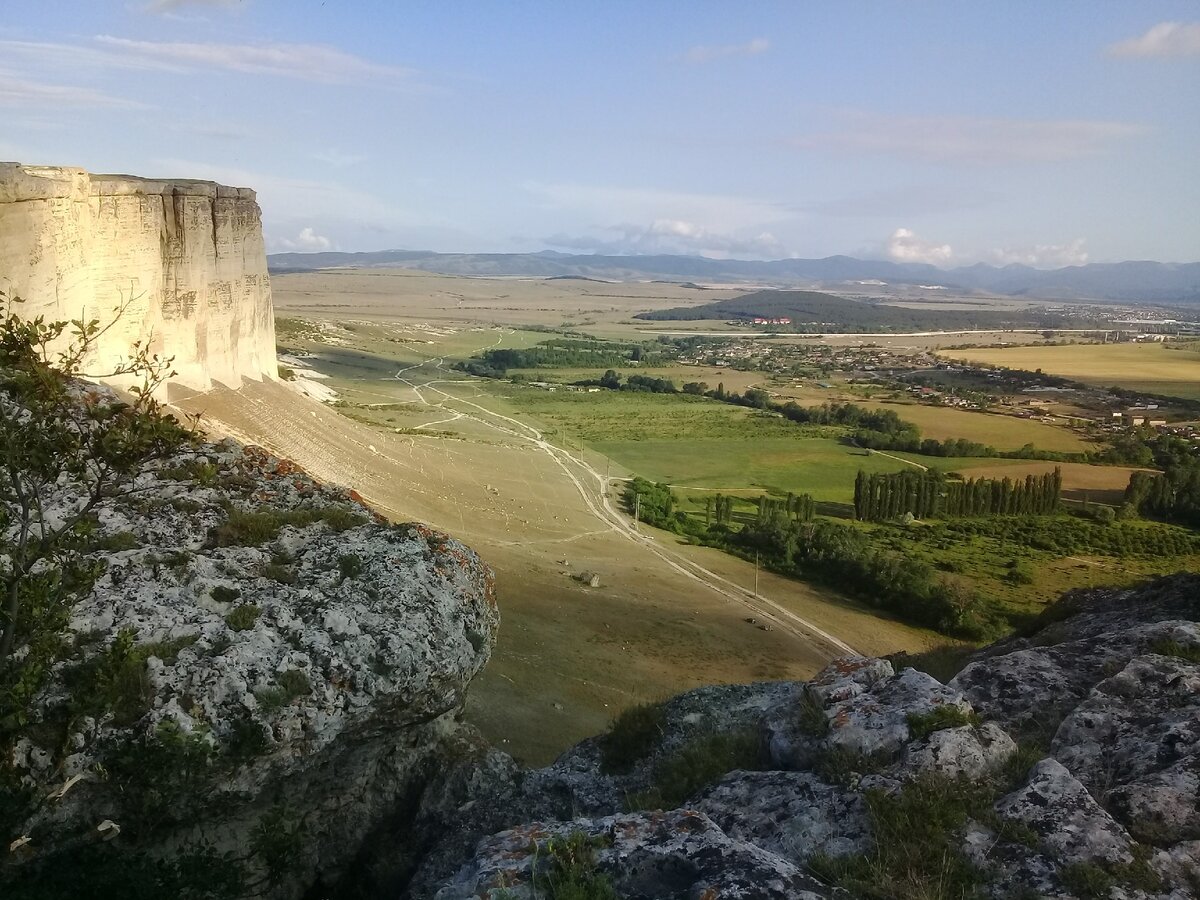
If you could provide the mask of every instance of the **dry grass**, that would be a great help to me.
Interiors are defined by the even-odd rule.
[[[1116,386],[1191,399],[1200,399],[1200,353],[1190,349],[1170,350],[1161,343],[1138,344],[1042,346],[940,351],[943,356],[1018,369],[1037,370],[1099,386]]]

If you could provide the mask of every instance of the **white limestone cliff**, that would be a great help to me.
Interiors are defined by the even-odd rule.
[[[80,169],[0,163],[0,290],[25,302],[15,309],[24,317],[44,316],[48,321],[97,319],[106,326],[123,305],[125,310],[100,340],[89,368],[101,375],[128,355],[135,341],[148,342],[152,353],[173,358],[174,384],[197,390],[277,376],[273,311],[258,204],[253,190],[190,180],[154,180],[122,175],[92,175]]]

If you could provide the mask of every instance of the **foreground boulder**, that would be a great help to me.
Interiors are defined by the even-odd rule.
[[[317,885],[338,883],[374,840],[397,833],[428,783],[473,736],[458,720],[469,683],[489,659],[498,622],[491,572],[470,549],[421,525],[386,525],[351,494],[322,486],[289,463],[231,442],[194,446],[139,477],[136,493],[104,511],[97,524],[92,558],[101,574],[72,612],[57,653],[0,763],[0,896],[72,896],[85,883],[98,896],[299,896]],[[392,857],[388,873],[402,873],[409,861]]]
[[[915,659],[838,659],[811,681],[705,688],[623,714],[607,734],[581,743],[545,769],[523,772],[496,750],[481,750],[427,790],[418,819],[429,831],[443,834],[409,886],[410,897],[446,899],[551,896],[566,883],[586,891],[576,896],[641,898],[914,897],[1188,898],[1200,894],[1200,577],[1180,574],[1135,589],[1076,592],[1062,601],[1042,628],[982,650],[947,684],[907,664]]]

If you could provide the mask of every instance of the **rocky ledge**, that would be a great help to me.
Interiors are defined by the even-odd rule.
[[[559,896],[647,898],[989,897],[1000,898],[1180,898],[1200,896],[1200,576],[1182,574],[1133,589],[1077,592],[1059,602],[1031,634],[986,648],[944,682],[917,668],[946,669],[923,658],[838,659],[811,681],[703,688],[621,716],[606,735],[580,743],[548,768],[521,773],[504,754],[483,750],[426,791],[419,822],[444,836],[410,885],[411,896],[441,900]]]
[[[55,657],[0,768],[0,895],[71,896],[89,882],[94,896],[142,896],[144,885],[179,885],[176,896],[296,896],[342,880],[351,867],[359,878],[383,883],[410,863],[391,853],[388,872],[351,865],[375,842],[401,832],[427,782],[477,738],[458,721],[469,683],[488,661],[498,623],[491,572],[470,549],[421,525],[389,525],[375,516],[355,494],[318,484],[296,467],[259,449],[228,443],[196,445],[137,477],[136,491],[100,516],[91,538],[95,583],[72,610]],[[69,484],[48,503],[68,509],[73,501]]]

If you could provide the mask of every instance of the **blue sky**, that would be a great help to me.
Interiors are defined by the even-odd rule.
[[[949,264],[1020,262],[1044,266],[1136,258],[1186,262],[1200,260],[1200,5],[1194,2],[760,2],[359,2],[300,0],[44,0],[8,8],[0,22],[0,159],[147,175],[208,178],[258,189],[270,249],[666,252],[757,258],[845,254]]]

